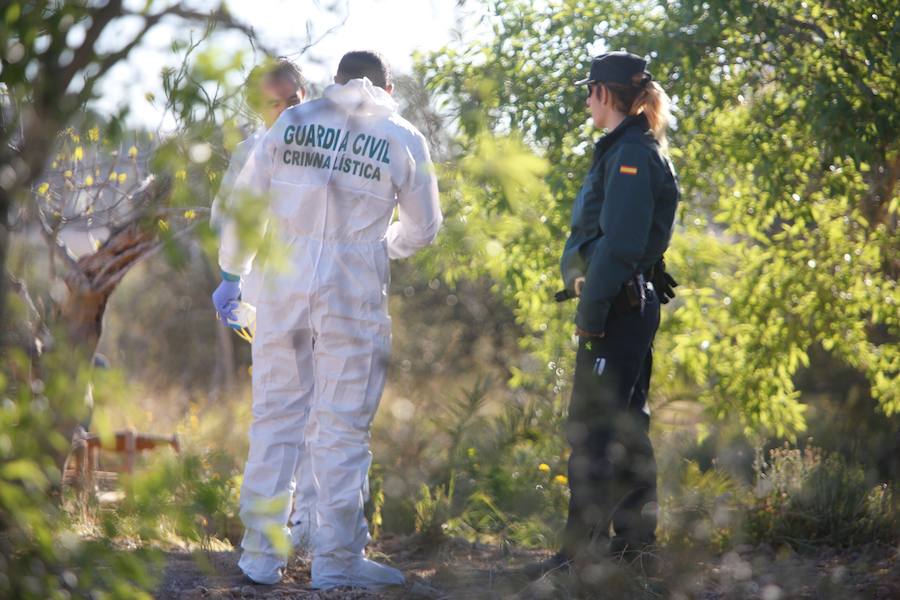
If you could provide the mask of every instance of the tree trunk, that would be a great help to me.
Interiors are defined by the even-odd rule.
[[[91,357],[95,351],[102,332],[102,320],[109,299],[119,283],[134,264],[156,247],[156,233],[148,228],[142,228],[136,224],[132,224],[115,232],[95,253],[81,257],[66,274],[65,281],[69,293],[59,308],[59,314],[65,326],[68,342],[82,349]]]
[[[158,231],[153,220],[147,218],[148,213],[155,218],[155,210],[165,205],[171,192],[171,180],[166,177],[158,179],[150,176],[134,195],[133,202],[138,210],[132,220],[112,229],[108,239],[92,254],[82,256],[76,261],[69,258],[65,282],[70,293],[59,308],[69,342],[86,352],[88,356],[93,356],[102,332],[102,320],[109,298],[132,266],[158,247]]]
[[[74,382],[79,366],[91,363],[100,339],[104,314],[110,297],[132,266],[158,247],[159,243],[155,219],[156,211],[166,204],[171,190],[171,180],[167,178],[157,179],[150,176],[134,195],[135,215],[128,223],[113,228],[108,239],[92,254],[82,256],[76,261],[62,251],[62,257],[68,268],[64,280],[69,292],[65,299],[54,312],[57,323],[54,332],[63,339],[57,339],[55,352],[69,352],[74,360],[68,361]],[[81,421],[78,410],[67,410],[66,405],[57,409],[57,430],[68,439]],[[62,469],[67,455],[57,456],[57,463]]]

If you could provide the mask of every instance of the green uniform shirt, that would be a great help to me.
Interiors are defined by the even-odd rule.
[[[585,277],[575,322],[580,329],[593,333],[603,333],[611,303],[627,280],[634,275],[648,271],[662,257],[670,242],[677,203],[680,195],[674,169],[650,131],[646,117],[642,114],[627,118],[613,131],[601,138],[596,144],[593,164],[574,203],[570,235],[566,243],[561,263],[562,274],[566,289],[574,293],[574,282],[577,277]]]

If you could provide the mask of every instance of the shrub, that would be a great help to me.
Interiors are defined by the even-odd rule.
[[[447,523],[451,516],[451,509],[453,497],[453,486],[452,481],[447,487],[439,486],[432,491],[426,484],[422,484],[420,491],[420,498],[415,504],[415,530],[421,537],[423,541],[430,545],[436,545],[444,540]]]
[[[684,461],[680,476],[673,488],[662,493],[659,535],[660,542],[688,546],[711,546],[717,549],[725,548],[740,530],[742,502],[748,492],[725,471],[715,468],[702,471],[695,461]]]
[[[889,485],[867,486],[864,470],[858,465],[852,465],[839,455],[823,457],[821,449],[810,447],[802,450],[785,447],[770,451],[768,460],[758,457],[754,467],[756,474],[755,499],[748,512],[748,530],[752,538],[776,544],[787,544],[799,548],[820,544],[847,547],[875,541],[892,542],[898,538],[898,511],[893,489]]]

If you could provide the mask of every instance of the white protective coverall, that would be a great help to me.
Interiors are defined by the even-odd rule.
[[[257,327],[253,347],[253,421],[250,428],[250,447],[241,493],[241,515],[245,528],[240,566],[251,579],[266,584],[279,580],[290,542],[287,527],[292,478],[307,443],[316,491],[316,525],[313,542],[312,586],[319,589],[347,585],[372,587],[403,582],[400,572],[363,559],[369,531],[363,513],[365,486],[370,465],[369,428],[383,392],[391,338],[388,310],[389,258],[405,258],[433,241],[442,221],[436,180],[424,137],[396,112],[398,106],[388,94],[365,79],[327,87],[322,98],[286,109],[256,148],[236,182],[236,190],[269,195],[272,226],[287,249],[289,268],[285,271],[266,270],[257,308]],[[252,257],[241,249],[235,234],[224,229],[219,259],[222,270],[243,276],[251,272]],[[396,206],[400,219],[390,223]]]
[[[236,226],[229,217],[229,211],[234,208],[234,200],[231,196],[237,179],[255,147],[268,131],[265,127],[260,127],[251,133],[248,137],[237,144],[230,158],[228,166],[224,174],[217,194],[211,206],[210,221],[212,228],[219,231]],[[261,270],[252,272],[242,279],[242,300],[255,306],[261,281]]]
[[[235,223],[229,216],[229,210],[233,210],[236,199],[232,197],[236,181],[253,151],[268,131],[265,127],[260,127],[236,145],[211,208],[210,223],[215,230],[229,229],[223,235],[224,247],[230,247],[233,253],[240,250],[235,246],[236,238]],[[303,450],[296,470],[293,508],[290,517],[292,544],[295,549],[304,553],[308,552],[314,531],[315,511],[315,490],[308,448]],[[263,269],[257,268],[242,278],[241,299],[253,306],[257,305],[261,289]]]

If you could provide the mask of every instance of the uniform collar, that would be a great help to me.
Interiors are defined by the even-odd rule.
[[[373,85],[367,77],[360,79],[352,79],[345,84],[332,84],[324,90],[323,96],[335,103],[348,112],[359,115],[386,116],[397,111],[399,104],[383,89]]]
[[[600,138],[595,145],[595,159],[599,159],[613,144],[624,136],[629,130],[634,130],[643,135],[650,130],[649,123],[645,115],[641,113],[636,115],[628,116],[612,131]]]

